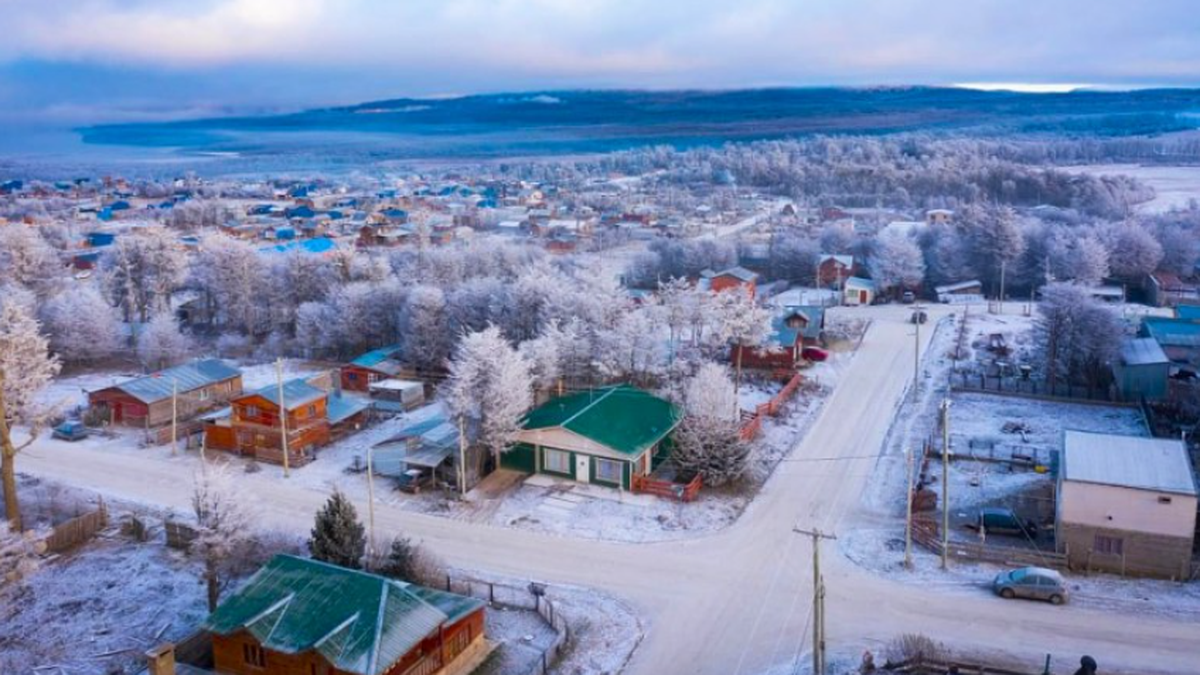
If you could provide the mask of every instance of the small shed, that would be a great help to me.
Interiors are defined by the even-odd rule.
[[[417,381],[390,378],[383,380],[369,383],[369,392],[372,398],[381,401],[399,404],[401,410],[411,410],[422,405],[425,401],[424,383]]]
[[[1114,376],[1121,400],[1126,401],[1138,401],[1144,397],[1149,400],[1160,400],[1166,397],[1168,378],[1170,373],[1171,363],[1166,354],[1157,341],[1151,337],[1129,339],[1121,348],[1119,358],[1113,366]]]
[[[849,305],[869,305],[873,303],[877,294],[877,287],[874,281],[859,277],[852,277],[845,280],[843,290],[844,304]]]
[[[1182,579],[1188,577],[1197,517],[1197,486],[1184,441],[1065,430],[1058,480],[1056,519],[1057,544],[1059,551],[1066,554],[1071,567],[1132,575]]]
[[[978,280],[967,280],[935,287],[935,291],[938,302],[950,304],[961,304],[979,302],[983,302],[982,283]]]
[[[350,391],[369,392],[371,384],[392,378],[404,371],[405,367],[401,359],[401,347],[397,345],[384,347],[362,354],[341,368],[340,378],[342,388]]]

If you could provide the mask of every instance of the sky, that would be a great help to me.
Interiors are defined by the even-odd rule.
[[[943,84],[1136,87],[1200,85],[1200,15],[1193,0],[809,0],[55,0],[0,0],[0,120],[66,124],[272,112],[393,98],[581,88],[737,88],[765,86]]]

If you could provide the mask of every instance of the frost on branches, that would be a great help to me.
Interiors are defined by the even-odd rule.
[[[66,362],[83,363],[99,360],[110,356],[121,348],[122,329],[118,313],[92,285],[82,285],[67,292],[61,292],[42,305],[41,316],[50,339],[50,345],[55,353]]]
[[[154,316],[138,337],[136,350],[140,359],[147,368],[158,370],[178,363],[186,359],[195,347],[192,340],[181,332],[178,322],[172,314],[164,312]]]
[[[500,454],[507,449],[521,428],[522,419],[533,403],[531,364],[505,339],[498,327],[490,326],[481,331],[465,335],[460,341],[454,356],[449,365],[449,375],[445,387],[448,406],[453,415],[474,423],[478,430],[478,442],[493,453],[495,464],[499,466]]]
[[[1034,346],[1043,359],[1048,387],[1053,387],[1062,380],[1091,387],[1105,386],[1111,371],[1108,365],[1116,356],[1124,336],[1124,327],[1116,313],[1094,298],[1082,287],[1067,283],[1051,283],[1042,288],[1042,298],[1034,325]]]
[[[33,573],[38,567],[41,555],[45,553],[46,549],[44,540],[32,531],[22,532],[13,530],[7,522],[0,522],[0,589],[9,583],[17,582]]]
[[[684,395],[685,418],[675,432],[676,444],[670,459],[683,473],[695,473],[701,475],[706,485],[719,486],[734,483],[745,476],[750,464],[751,447],[741,438],[736,394],[727,369],[719,364],[705,363],[686,385]]]
[[[209,611],[215,610],[222,590],[230,575],[228,570],[249,539],[250,513],[243,502],[231,476],[224,467],[206,465],[196,474],[192,499],[192,506],[197,537],[191,543],[189,553],[202,562],[202,578],[206,585]]]
[[[20,531],[22,523],[16,491],[15,459],[17,454],[36,439],[48,411],[39,409],[35,402],[36,396],[60,370],[59,360],[49,354],[48,341],[41,333],[39,324],[34,317],[26,294],[11,288],[0,288],[0,481],[5,497],[5,514],[14,530]],[[28,426],[28,437],[19,445],[14,438],[14,425]]]

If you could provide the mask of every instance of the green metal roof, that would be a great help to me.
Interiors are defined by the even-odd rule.
[[[670,433],[682,418],[682,413],[670,402],[628,385],[618,385],[574,394],[554,399],[529,413],[524,424],[525,429],[563,428],[624,454],[635,455],[652,446]]]
[[[203,627],[212,632],[224,636],[246,629],[267,649],[289,655],[316,649],[335,669],[359,675],[380,675],[441,625],[456,620],[483,606],[483,601],[424,588],[375,575],[289,555],[277,555],[211,614]]]

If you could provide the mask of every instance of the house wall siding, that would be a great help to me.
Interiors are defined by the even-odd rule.
[[[1067,553],[1069,566],[1073,569],[1105,571],[1120,574],[1176,579],[1188,578],[1193,541],[1191,537],[1174,537],[1085,525],[1067,523],[1058,527],[1058,539],[1060,551]],[[1097,535],[1122,540],[1123,556],[1100,553],[1094,550]]]

